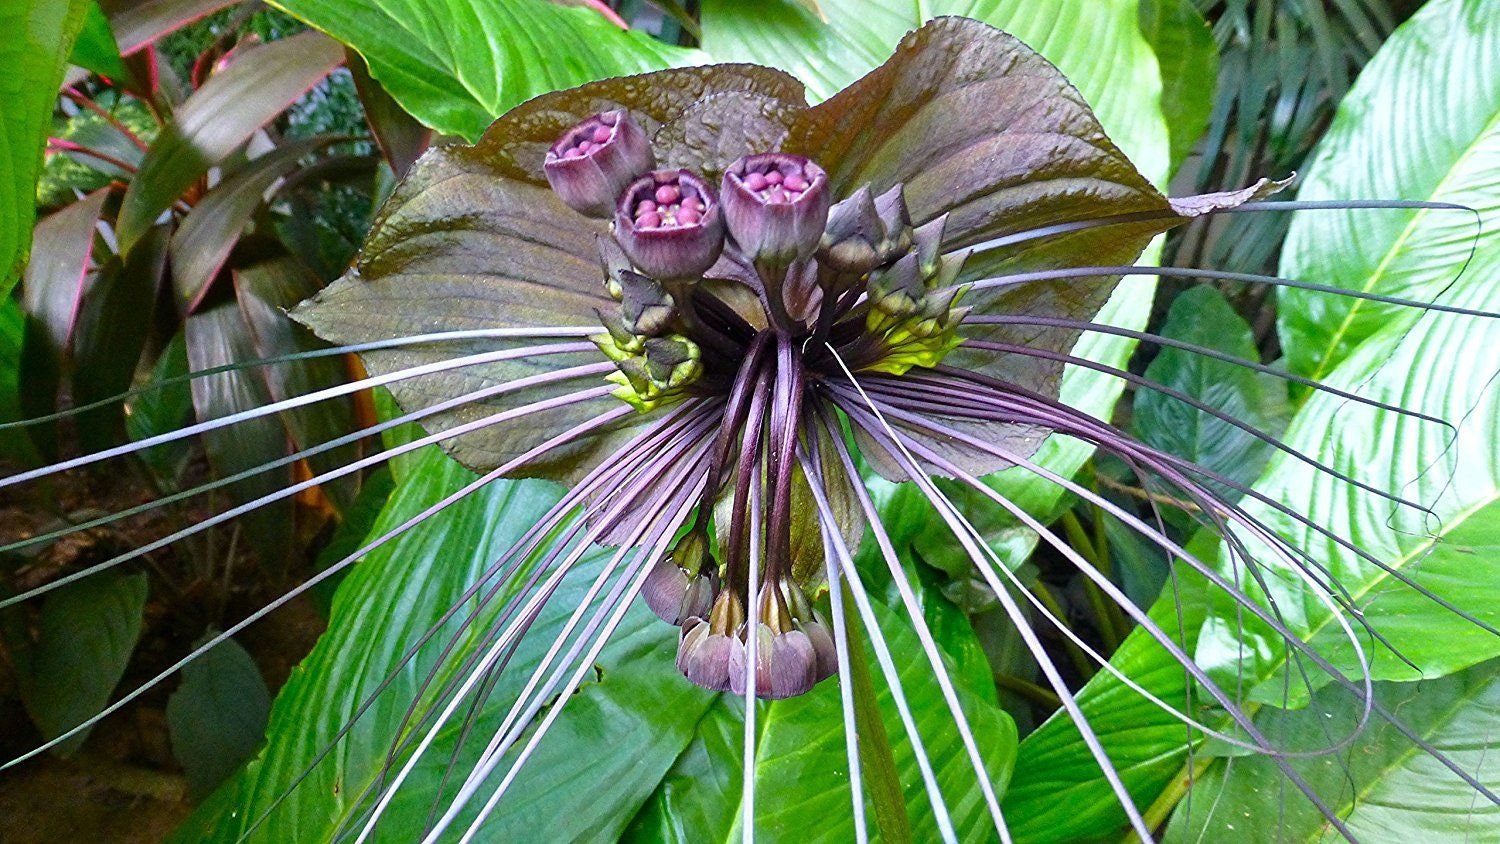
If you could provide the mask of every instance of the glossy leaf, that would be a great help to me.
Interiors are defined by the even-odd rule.
[[[182,684],[167,701],[166,714],[174,756],[183,767],[190,795],[197,799],[204,797],[249,759],[263,740],[271,703],[270,693],[253,659],[236,641],[228,640],[182,670]]]
[[[1382,48],[1351,89],[1313,159],[1299,199],[1395,198],[1459,203],[1492,218],[1500,206],[1494,175],[1500,150],[1500,18],[1484,0],[1429,3]],[[1310,212],[1293,220],[1281,265],[1282,275],[1368,292],[1428,301],[1443,301],[1470,250],[1493,241],[1494,226],[1484,225],[1480,244],[1474,215],[1460,211],[1417,210]],[[1349,357],[1361,343],[1393,321],[1411,324],[1415,310],[1309,291],[1285,291],[1279,294],[1279,329],[1292,371],[1321,376]]]
[[[127,254],[149,225],[213,165],[224,158],[342,62],[344,53],[337,44],[316,32],[307,32],[247,50],[225,70],[213,76],[175,112],[175,122],[161,133],[146,155],[122,202],[117,231],[121,252]]]
[[[438,132],[476,139],[498,115],[538,94],[608,77],[639,73],[669,66],[702,63],[701,52],[670,46],[637,32],[625,32],[590,8],[568,8],[540,0],[477,4],[454,0],[378,0],[354,14],[342,0],[276,0],[276,5],[357,50],[368,63],[370,72],[407,111]]]
[[[165,227],[155,227],[145,236],[140,247],[126,259],[111,255],[99,270],[79,309],[73,347],[72,397],[75,404],[86,404],[118,395],[130,387],[148,339],[159,286],[165,274],[168,232]],[[125,433],[122,405],[118,403],[79,415],[76,424],[83,448],[94,450],[118,443]]]
[[[1359,841],[1500,841],[1500,809],[1388,724],[1377,720],[1348,749],[1293,765]],[[1197,784],[1201,793],[1191,806],[1181,804],[1164,839],[1167,843],[1209,840],[1231,844],[1276,841],[1322,842],[1345,840],[1303,795],[1283,785],[1284,775],[1267,759],[1249,755],[1222,762]],[[1500,771],[1492,762],[1493,740],[1500,727],[1500,663],[1492,661],[1445,678],[1411,683],[1387,683],[1377,686],[1377,699],[1417,734],[1490,789],[1500,788]],[[1275,746],[1289,751],[1319,751],[1357,730],[1362,706],[1343,690],[1328,688],[1316,695],[1304,711],[1265,710],[1255,719]],[[1282,795],[1273,817],[1266,813],[1269,795]]]
[[[35,338],[46,354],[60,359],[69,352],[82,301],[90,284],[96,227],[112,188],[102,188],[37,223],[32,242],[33,259],[27,268],[22,299],[25,309],[40,333]]]
[[[1218,49],[1209,26],[1191,0],[1142,0],[1139,4],[1140,27],[1145,38],[1151,45],[1161,68],[1162,82],[1161,110],[1165,116],[1170,137],[1171,162],[1174,169],[1182,164],[1208,126],[1213,103],[1218,67]]]
[[[234,364],[258,358],[253,338],[235,302],[217,304],[188,317],[184,330],[188,363],[191,371]],[[202,433],[201,438],[216,477],[225,477],[269,462],[286,454],[286,432],[280,419],[273,415],[258,417]],[[256,368],[242,368],[195,379],[190,384],[195,414],[200,423],[267,405],[272,401],[263,373]],[[265,565],[278,565],[292,552],[293,502],[283,499],[244,515],[245,539],[249,541]],[[235,482],[225,489],[237,504],[276,492],[290,483],[292,475],[288,468],[281,468]]]
[[[109,22],[95,0],[89,0],[86,5],[85,17],[69,58],[70,62],[114,80],[124,80],[127,72],[120,58],[120,51]]]
[[[42,604],[35,640],[8,642],[16,663],[18,684],[22,702],[46,739],[63,734],[104,707],[123,674],[140,634],[148,584],[144,574],[130,575],[104,575],[72,584],[52,594]],[[65,756],[77,751],[91,730],[86,730],[60,744],[55,752]]]
[[[285,143],[242,166],[205,194],[185,216],[173,235],[171,246],[173,283],[180,301],[189,310],[202,298],[209,283],[215,278],[253,216],[265,203],[267,193],[283,178],[297,168],[301,159],[332,141],[328,138],[312,138]]]
[[[350,70],[367,122],[396,178],[402,178],[432,141],[432,131],[419,122],[396,102],[382,85],[371,77],[363,59],[354,50],[346,50],[346,65]]]
[[[1434,509],[1432,517],[1358,490],[1281,454],[1272,460],[1257,489],[1347,538],[1445,599],[1493,624],[1500,618],[1492,549],[1500,540],[1500,463],[1493,445],[1500,437],[1500,400],[1492,386],[1497,366],[1490,357],[1471,353],[1500,342],[1500,321],[1443,314],[1386,311],[1375,331],[1357,328],[1376,312],[1356,310],[1333,356],[1341,361],[1326,380],[1353,392],[1450,421],[1455,429],[1320,394],[1309,397],[1285,436],[1290,445],[1361,481]],[[1387,266],[1408,282],[1403,295],[1433,296],[1431,283],[1447,285],[1443,300],[1492,311],[1500,308],[1500,292],[1492,282],[1500,268],[1500,182],[1461,175],[1500,154],[1500,123],[1456,146],[1439,128],[1468,117],[1428,113],[1432,100],[1406,98],[1399,93],[1419,78],[1425,89],[1453,95],[1450,75],[1471,87],[1464,113],[1500,114],[1500,88],[1472,66],[1495,56],[1491,48],[1500,42],[1500,18],[1470,3],[1445,0],[1430,5],[1397,31],[1357,85],[1357,100],[1371,107],[1342,113],[1311,177],[1331,191],[1371,190],[1371,149],[1398,149],[1415,125],[1442,140],[1413,172],[1455,173],[1467,201],[1485,215],[1484,235],[1476,241],[1470,225],[1451,229],[1447,238],[1422,228],[1438,224],[1435,216],[1420,217]],[[1500,654],[1499,640],[1307,528],[1259,506],[1253,512],[1329,568],[1343,587],[1352,591],[1365,619],[1426,676],[1440,676]],[[1354,673],[1356,657],[1324,604],[1284,564],[1263,554],[1262,565],[1279,574],[1272,586],[1289,624],[1336,664]],[[1342,268],[1361,265],[1368,255],[1365,233],[1387,230],[1372,224],[1352,240],[1347,221],[1312,243],[1305,231],[1294,253],[1310,265]],[[1281,700],[1276,664],[1284,657],[1274,638],[1259,631],[1264,657],[1250,675],[1268,677],[1261,699]],[[1418,674],[1383,645],[1366,643],[1376,679],[1412,679]],[[1215,661],[1235,629],[1232,607],[1219,606],[1212,622],[1217,632],[1202,643],[1207,661]],[[1313,313],[1325,303],[1300,300]],[[1374,276],[1359,285],[1385,284]],[[1437,165],[1439,153],[1455,157]]]
[[[339,587],[327,633],[281,693],[274,708],[267,749],[209,803],[181,834],[188,840],[235,841],[283,793],[390,671],[396,677],[343,743],[273,813],[251,840],[326,839],[354,811],[354,800],[380,774],[392,734],[427,673],[437,669],[439,682],[451,675],[453,663],[480,645],[468,635],[440,669],[437,658],[459,621],[450,620],[412,663],[402,667],[397,661],[493,561],[535,523],[558,496],[554,487],[537,482],[499,481],[474,494],[366,558]],[[600,674],[576,694],[488,829],[501,840],[544,823],[562,838],[606,836],[626,823],[686,745],[713,696],[679,680],[669,655],[673,630],[637,606],[598,661]],[[592,554],[550,604],[483,711],[476,735],[487,735],[578,600],[600,557]],[[404,476],[371,533],[380,535],[473,479],[473,475],[431,448],[416,470]],[[445,731],[380,829],[382,839],[407,840],[420,832],[457,737],[456,729]],[[513,583],[484,608],[468,602],[466,612],[480,612],[479,629],[485,629],[516,589]],[[470,739],[458,764],[470,764],[483,745]],[[582,759],[612,766],[606,773]]]
[[[1143,388],[1136,392],[1132,425],[1140,441],[1247,485],[1256,480],[1273,450],[1268,443],[1229,423],[1159,391]],[[1286,384],[1272,376],[1183,349],[1163,346],[1144,374],[1147,379],[1190,396],[1262,432],[1276,434],[1282,423],[1275,418],[1286,402]],[[1191,288],[1175,298],[1160,334],[1167,338],[1201,346],[1258,363],[1259,354],[1249,327],[1216,289],[1206,286]],[[1231,489],[1214,485],[1214,489],[1231,500],[1239,498]]]
[[[1015,774],[1004,804],[1018,842],[1067,842],[1116,839],[1128,827],[1124,810],[1082,740],[1076,723],[1059,711],[1020,744]],[[1079,705],[1139,807],[1143,809],[1158,795],[1182,765],[1188,738],[1188,727],[1109,673],[1100,671],[1078,693]],[[1113,666],[1165,702],[1182,709],[1188,702],[1188,678],[1182,666],[1142,629],[1135,629],[1111,658]],[[1205,582],[1180,570],[1176,582],[1151,609],[1150,616],[1164,631],[1191,652],[1193,637],[1204,616]]]
[[[7,69],[0,85],[0,158],[0,296],[7,295],[18,280],[26,259],[34,215],[35,187],[42,160],[43,146],[50,128],[55,97],[74,38],[85,21],[85,0],[21,0],[0,6],[0,31],[8,34],[0,43],[0,66]]]

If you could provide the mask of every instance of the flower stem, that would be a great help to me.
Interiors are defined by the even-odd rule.
[[[863,645],[866,634],[856,612],[844,615],[848,632],[850,675],[847,681],[852,683],[859,756],[872,801],[877,825],[882,839],[888,842],[909,842],[913,840],[904,797],[891,748],[891,742],[882,722],[872,676]],[[847,585],[843,585],[846,605],[855,603]]]

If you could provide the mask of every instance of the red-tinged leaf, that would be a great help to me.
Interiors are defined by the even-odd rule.
[[[127,75],[114,34],[108,20],[100,9],[97,3],[91,0],[87,4],[83,25],[73,46],[69,62],[109,78],[123,80]]]
[[[431,144],[433,133],[400,106],[380,84],[369,75],[368,67],[357,52],[346,50],[347,64],[365,112],[366,119],[385,157],[397,178],[402,178],[424,150]]]
[[[151,317],[166,264],[168,229],[160,225],[153,228],[126,260],[114,255],[101,266],[81,305],[73,340],[73,404],[86,404],[122,393],[129,388],[150,332]],[[123,405],[118,403],[79,415],[75,423],[84,449],[92,451],[114,445],[124,439]]]
[[[33,232],[32,259],[25,274],[22,302],[24,307],[42,333],[37,338],[53,356],[61,358],[69,349],[74,328],[88,282],[91,258],[95,241],[95,228],[112,189],[106,186],[40,221]]]
[[[321,285],[318,278],[299,261],[291,257],[265,261],[233,271],[234,283],[242,313],[258,357],[269,358],[325,346],[306,329],[288,318],[285,311],[315,293]],[[356,426],[356,414],[352,399],[340,397],[281,414],[295,446],[305,449],[351,432]],[[281,401],[348,381],[342,358],[324,357],[283,363],[260,369],[272,397]],[[353,461],[359,452],[354,445],[321,454],[310,461],[314,472],[328,471]],[[351,477],[323,489],[340,510],[351,504],[358,488],[357,478]]]
[[[143,0],[113,14],[111,21],[121,56],[128,56],[153,43],[163,36],[219,10],[235,4],[240,0]]]
[[[309,31],[249,50],[227,69],[211,78],[177,110],[175,123],[164,130],[147,154],[122,203],[117,232],[122,252],[128,252],[149,225],[211,167],[233,151],[344,61],[341,47],[319,33]]]
[[[244,362],[258,357],[243,316],[233,301],[214,305],[187,318],[185,336],[190,370],[196,370]],[[263,416],[204,433],[202,439],[216,477],[223,477],[272,461],[286,453],[286,431],[277,416]],[[219,419],[244,410],[263,407],[272,401],[265,382],[256,369],[239,369],[192,380],[191,387],[194,409],[199,421]],[[245,539],[249,541],[263,564],[274,565],[286,559],[291,550],[293,533],[292,502],[284,499],[240,517]],[[285,467],[245,479],[228,486],[229,497],[238,504],[289,486],[293,474]]]
[[[330,142],[331,138],[314,138],[285,144],[266,154],[250,161],[208,192],[182,220],[171,240],[172,274],[175,291],[185,310],[190,311],[195,308],[231,253],[245,227],[264,202],[267,194],[284,177],[296,168],[300,159]]]
[[[40,168],[45,139],[49,130],[55,98],[73,39],[84,21],[84,0],[8,0],[0,5],[0,68],[5,68],[0,81],[0,296],[8,294],[23,269],[35,213],[35,185]]]

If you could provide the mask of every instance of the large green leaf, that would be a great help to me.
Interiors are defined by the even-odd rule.
[[[1339,364],[1325,380],[1352,392],[1450,421],[1455,429],[1321,394],[1310,397],[1286,434],[1287,443],[1358,480],[1434,509],[1430,516],[1355,488],[1284,454],[1274,457],[1257,488],[1338,534],[1452,603],[1496,625],[1500,619],[1500,483],[1500,395],[1493,387],[1497,364],[1493,357],[1472,352],[1500,344],[1500,320],[1402,310],[1357,308],[1333,323],[1324,348]],[[1474,67],[1500,54],[1500,17],[1489,4],[1446,0],[1429,5],[1398,30],[1356,85],[1353,101],[1365,107],[1342,110],[1311,176],[1329,194],[1415,190],[1414,185],[1370,183],[1377,173],[1404,171],[1406,167],[1375,166],[1374,150],[1407,150],[1421,138],[1414,171],[1439,172],[1484,216],[1484,235],[1475,241],[1471,220],[1440,232],[1438,214],[1408,217],[1408,236],[1385,241],[1389,262],[1352,286],[1427,297],[1446,284],[1443,301],[1491,311],[1500,310],[1500,180],[1491,177],[1500,158],[1500,85]],[[1257,506],[1252,512],[1330,569],[1372,626],[1417,667],[1408,666],[1385,646],[1366,642],[1377,679],[1439,676],[1500,654],[1500,640],[1292,519]],[[1263,554],[1261,562],[1273,571],[1270,587],[1289,625],[1345,670],[1357,670],[1357,659],[1326,605],[1285,566]],[[1294,246],[1295,263],[1329,268],[1367,267],[1372,242],[1346,222],[1313,240],[1310,226]],[[1208,661],[1211,653],[1234,654],[1225,637],[1235,637],[1235,610],[1225,601],[1210,621],[1216,632],[1199,643]],[[1431,98],[1404,95],[1415,82],[1448,98],[1465,85],[1469,96],[1453,115]],[[1435,139],[1453,138],[1475,112],[1489,115],[1489,128],[1459,144]],[[1284,655],[1269,634],[1259,643],[1268,658],[1251,673],[1267,675]],[[1281,313],[1318,313],[1334,299],[1285,301]],[[1264,691],[1265,700],[1280,700],[1280,682],[1272,676]],[[1370,218],[1362,231],[1387,231]]]
[[[1143,388],[1135,394],[1132,424],[1135,433],[1143,442],[1246,485],[1255,482],[1270,456],[1271,446],[1241,428],[1164,393]],[[1145,378],[1198,399],[1208,406],[1261,431],[1276,433],[1276,420],[1286,402],[1286,384],[1276,377],[1185,349],[1164,346],[1145,371]],[[1166,338],[1200,346],[1254,362],[1260,357],[1250,328],[1214,287],[1192,287],[1174,299],[1160,334]],[[1238,498],[1228,488],[1213,487],[1230,498]]]
[[[1443,521],[1425,524],[1411,515],[1389,522],[1396,508],[1368,494],[1356,492],[1282,454],[1270,463],[1259,489],[1309,516],[1316,523],[1349,536],[1377,556],[1464,609],[1496,624],[1493,564],[1500,541],[1500,496],[1494,450],[1500,413],[1492,385],[1495,363],[1465,351],[1493,345],[1500,327],[1492,320],[1430,315],[1410,329],[1411,318],[1396,320],[1368,338],[1331,376],[1334,383],[1368,396],[1460,422],[1457,440],[1446,428],[1319,394],[1308,400],[1287,436],[1291,444],[1361,478],[1436,505]],[[1257,513],[1323,562],[1331,563],[1341,583],[1352,591],[1372,627],[1390,638],[1431,677],[1483,661],[1496,653],[1496,639],[1316,535],[1260,508]],[[1042,819],[1039,840],[1100,837],[1123,825],[1123,816],[1104,783],[1079,781],[1069,797],[1083,821],[1073,822],[1050,803],[1055,771],[1082,770],[1087,753],[1067,736],[1077,731],[1063,719],[1056,719],[1025,740],[1011,801]],[[1156,735],[1158,740],[1111,753],[1117,765],[1149,771],[1138,797],[1151,801],[1183,763],[1184,727],[1102,673],[1083,692],[1084,707],[1098,707],[1090,722],[1105,738]],[[1402,61],[1377,65],[1383,78],[1425,87],[1431,56],[1467,55],[1462,39],[1489,37],[1479,30],[1457,31],[1448,17],[1460,3],[1431,4],[1387,45]],[[1328,152],[1313,180],[1338,180],[1369,170],[1371,151],[1398,148],[1389,134],[1396,122],[1383,111],[1421,109],[1420,101],[1365,95],[1370,107],[1342,114],[1333,136],[1344,139],[1337,155]],[[1294,580],[1272,579],[1290,595],[1278,595],[1296,626],[1314,634],[1317,649],[1348,670],[1351,655],[1323,605]],[[1148,645],[1138,631],[1115,660],[1167,701],[1182,701],[1187,690],[1186,675],[1163,649]],[[1492,237],[1450,295],[1471,307],[1497,308],[1500,298],[1491,281],[1500,270],[1500,250]],[[1203,630],[1218,654],[1236,654],[1234,611],[1216,590],[1215,624]],[[1335,264],[1352,258],[1346,239],[1305,240],[1307,265]],[[1407,679],[1413,671],[1384,650],[1376,653],[1376,676]],[[1282,656],[1268,644],[1264,661],[1246,669],[1272,675]],[[1189,599],[1183,622],[1190,634],[1208,607]],[[1483,205],[1493,207],[1500,192],[1492,181],[1477,185]],[[1450,251],[1431,258],[1454,276],[1458,268]],[[1280,702],[1283,689],[1274,681],[1265,684],[1264,698]],[[1410,46],[1443,38],[1444,48],[1436,53]]]
[[[1500,153],[1500,10],[1485,0],[1429,2],[1371,61],[1347,96],[1313,160],[1299,195],[1302,199],[1385,199],[1432,200],[1467,205],[1491,216],[1500,206],[1495,174]],[[1442,291],[1453,282],[1477,235],[1474,215],[1460,211],[1420,210],[1368,210],[1307,213],[1292,222],[1280,269],[1285,276],[1380,294],[1441,301]],[[1279,319],[1283,345],[1293,370],[1322,376],[1346,359],[1360,343],[1392,321],[1410,322],[1416,314],[1408,308],[1305,291],[1283,291]],[[1500,233],[1486,224],[1482,249]]]
[[[1500,842],[1500,809],[1388,724],[1376,720],[1349,748],[1293,764],[1358,841]],[[1220,766],[1198,783],[1194,803],[1180,805],[1165,839],[1169,842],[1316,842],[1345,840],[1308,799],[1282,782],[1284,776],[1268,758],[1248,755]],[[1493,764],[1494,740],[1500,732],[1500,662],[1492,661],[1446,678],[1416,683],[1386,683],[1376,687],[1377,700],[1399,714],[1412,731],[1490,789],[1500,788],[1500,766]],[[1322,750],[1358,729],[1362,706],[1344,690],[1327,688],[1315,696],[1306,711],[1266,710],[1256,720],[1276,748],[1304,752]]]
[[[0,296],[7,295],[16,282],[27,255],[34,213],[35,188],[56,94],[74,38],[83,24],[88,3],[83,0],[21,0],[0,5],[0,32],[8,33],[0,42],[0,66],[6,69],[0,80]]]
[[[270,693],[253,658],[233,639],[221,644],[183,670],[183,682],[167,702],[166,714],[174,756],[183,767],[190,794],[200,800],[227,778],[254,753],[264,737],[271,701]]]
[[[386,0],[353,6],[341,0],[272,0],[274,4],[357,50],[367,61],[370,73],[407,111],[438,132],[476,139],[497,116],[535,95],[607,77],[632,74],[671,66],[701,63],[705,57],[698,51],[669,46],[638,32],[624,32],[590,8],[568,8],[541,0],[473,3],[462,0]]]
[[[429,672],[437,670],[439,683],[481,642],[473,630],[459,638],[456,651],[439,665],[439,654],[459,623],[451,619],[409,664],[398,661],[502,552],[510,547],[557,499],[556,488],[538,481],[499,481],[486,486],[369,556],[344,580],[335,600],[327,633],[280,694],[273,710],[266,750],[219,793],[180,834],[184,840],[236,841],[278,799],[291,792],[255,834],[254,841],[325,840],[355,811],[355,800],[380,774],[396,728]],[[680,680],[670,657],[673,629],[635,607],[598,661],[599,674],[574,696],[489,827],[500,841],[547,828],[562,840],[608,836],[628,822],[687,744],[713,696]],[[460,771],[467,771],[508,705],[583,592],[602,555],[594,554],[566,581],[511,664],[459,756]],[[416,469],[403,478],[372,530],[372,537],[384,533],[475,478],[435,449],[429,449]],[[381,832],[396,841],[418,838],[458,738],[456,727],[445,730],[390,811]],[[390,672],[396,676],[348,736],[294,791],[293,782]],[[476,630],[485,631],[516,588],[510,585],[486,607],[466,606],[481,613]]]
[[[1151,45],[1161,66],[1163,87],[1161,101],[1171,140],[1171,160],[1173,168],[1180,166],[1208,126],[1213,104],[1219,57],[1212,31],[1191,0],[1141,0],[1138,7],[1142,34]]]
[[[148,585],[144,574],[116,575],[80,581],[49,595],[41,607],[35,638],[6,642],[15,659],[17,682],[23,703],[45,738],[51,739],[67,732],[103,708],[123,674],[141,633]],[[86,730],[60,744],[55,752],[66,755],[78,750],[91,730]]]
[[[839,679],[826,681],[802,697],[759,704],[754,772],[756,787],[755,833],[770,840],[846,841],[854,839]],[[627,831],[626,840],[685,842],[741,840],[740,798],[743,785],[743,708],[740,699],[727,696],[698,724],[697,734]],[[914,630],[899,612],[875,601],[874,609],[955,825],[964,841],[980,838],[991,823],[971,765]],[[950,656],[978,645],[972,630],[954,628],[962,613],[944,601],[945,607],[930,606],[927,613],[997,792],[1002,793],[1012,771],[1016,737],[1015,723],[995,703],[993,685],[986,674],[979,689],[957,669]],[[910,743],[903,732],[889,688],[866,644],[882,719],[891,738],[896,767],[914,830],[935,829],[932,813]],[[873,827],[874,813],[867,800],[867,815]],[[943,600],[929,596],[929,606]]]

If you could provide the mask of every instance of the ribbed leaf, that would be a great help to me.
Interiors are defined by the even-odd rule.
[[[495,117],[541,92],[571,87],[593,80],[704,61],[702,53],[664,44],[638,32],[624,32],[591,8],[568,8],[541,0],[509,0],[503,3],[474,3],[463,0],[379,0],[354,8],[342,0],[274,0],[274,4],[357,50],[366,59],[371,73],[409,113],[439,132],[476,139]]]
[[[1325,326],[1323,350],[1339,362],[1327,381],[1365,396],[1450,421],[1455,430],[1319,393],[1308,400],[1286,435],[1289,444],[1364,482],[1435,509],[1432,517],[1361,491],[1282,454],[1271,461],[1258,489],[1357,544],[1459,607],[1495,623],[1500,622],[1500,483],[1500,395],[1492,388],[1497,366],[1493,356],[1473,353],[1500,344],[1500,320],[1355,306],[1351,300],[1329,296],[1286,300],[1280,313],[1306,313],[1314,318],[1290,327],[1289,342],[1298,343],[1302,326]],[[1446,0],[1430,4],[1396,32],[1350,95],[1365,106],[1342,111],[1310,177],[1325,195],[1408,195],[1419,183],[1388,183],[1383,175],[1409,171],[1435,176],[1485,216],[1484,235],[1475,241],[1472,215],[1454,214],[1448,227],[1435,212],[1406,216],[1405,236],[1371,241],[1372,232],[1391,234],[1390,225],[1335,215],[1342,222],[1326,230],[1304,225],[1291,249],[1294,265],[1332,268],[1335,280],[1363,289],[1427,298],[1444,289],[1442,301],[1490,311],[1500,309],[1500,177],[1500,83],[1477,67],[1500,56],[1500,17],[1488,3]],[[1426,676],[1440,676],[1500,654],[1500,641],[1307,528],[1261,507],[1255,513],[1331,569],[1343,587],[1352,591],[1365,618]],[[1351,672],[1357,668],[1352,647],[1316,595],[1280,563],[1262,554],[1262,563],[1279,572],[1271,587],[1292,628],[1311,638],[1320,652]],[[1412,679],[1419,675],[1383,646],[1366,641],[1377,679]],[[1216,615],[1218,633],[1200,645],[1222,654],[1235,628],[1234,609],[1225,604]],[[1280,650],[1269,636],[1263,644],[1271,658],[1251,674],[1272,672]],[[1280,700],[1280,681],[1274,676],[1265,684],[1265,700]],[[1488,129],[1469,135],[1476,114],[1489,121]],[[1416,84],[1440,98],[1408,96]],[[1412,165],[1371,167],[1394,158]],[[1358,266],[1369,270],[1369,276],[1344,276]]]
[[[1328,806],[1340,816],[1357,840],[1375,842],[1500,842],[1500,809],[1389,725],[1376,720],[1348,749],[1294,764]],[[1249,755],[1217,767],[1199,783],[1200,792],[1191,806],[1180,806],[1164,840],[1170,843],[1203,841],[1251,844],[1259,842],[1328,842],[1345,840],[1303,795],[1282,784],[1284,776],[1269,759]],[[1493,764],[1494,740],[1500,732],[1500,662],[1492,661],[1449,677],[1417,683],[1388,683],[1377,686],[1377,699],[1417,734],[1490,789],[1500,788],[1500,766]],[[1320,751],[1358,729],[1362,706],[1343,690],[1329,688],[1317,694],[1305,711],[1266,710],[1256,720],[1275,747],[1290,751]],[[1274,811],[1268,805],[1269,799],[1278,799]]]
[[[1500,60],[1500,16],[1492,2],[1467,1],[1428,3],[1373,59],[1346,98],[1309,168],[1309,177],[1300,190],[1300,199],[1385,198],[1444,201],[1471,206],[1490,216],[1500,209]],[[1363,211],[1303,213],[1291,226],[1281,266],[1282,275],[1379,294],[1438,301],[1455,278],[1478,233],[1472,213],[1433,210]],[[1416,315],[1410,309],[1308,291],[1286,291],[1280,295],[1280,327],[1284,349],[1294,371],[1319,375],[1331,371],[1363,341],[1393,321],[1411,322]],[[1481,249],[1499,234],[1486,224]]]

